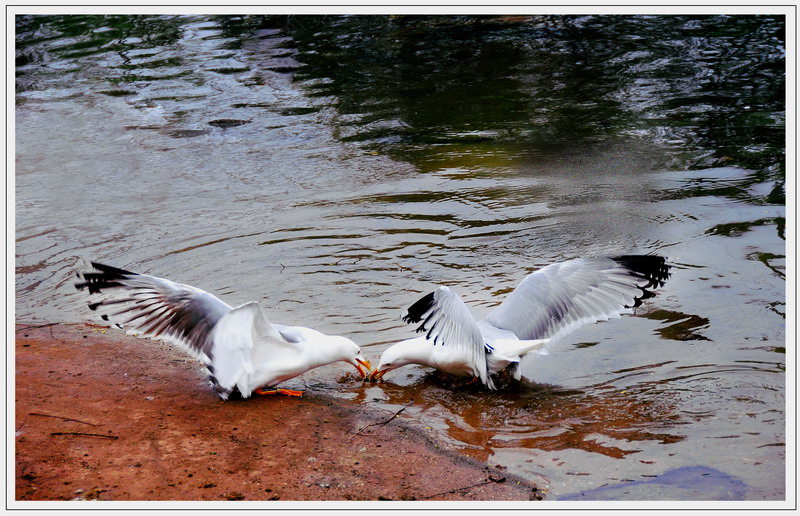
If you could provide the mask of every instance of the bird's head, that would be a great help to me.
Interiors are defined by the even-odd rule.
[[[386,349],[381,356],[380,362],[377,368],[369,374],[368,380],[375,381],[381,378],[388,372],[403,366],[411,364],[430,365],[430,358],[431,346],[424,338],[417,338],[399,342]]]
[[[349,339],[344,337],[333,337],[332,342],[340,358],[337,360],[352,364],[358,371],[362,379],[366,379],[370,373],[371,369],[371,365],[369,361],[364,358],[359,346]]]

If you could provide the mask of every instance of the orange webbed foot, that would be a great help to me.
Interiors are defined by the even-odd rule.
[[[253,391],[256,395],[262,396],[273,395],[284,395],[289,396],[300,397],[304,395],[303,391],[292,390],[286,389],[268,389],[258,388]]]

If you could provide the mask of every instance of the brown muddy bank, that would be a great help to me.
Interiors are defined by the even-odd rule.
[[[294,501],[323,500],[541,500],[537,487],[506,472],[458,455],[387,412],[374,410],[308,390],[303,398],[272,396],[222,403],[212,391],[196,362],[171,346],[88,325],[16,326],[16,403],[15,407],[16,451],[15,500],[271,500]],[[356,382],[356,377],[340,377],[339,382]]]

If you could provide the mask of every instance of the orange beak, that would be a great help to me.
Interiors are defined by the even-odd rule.
[[[370,373],[371,369],[371,365],[369,361],[356,358],[357,363],[355,366],[359,373],[362,379],[367,379]],[[366,369],[362,369],[362,365],[364,368]]]
[[[368,379],[371,381],[376,381],[380,379],[386,372],[386,370],[381,371],[377,370],[371,372]]]

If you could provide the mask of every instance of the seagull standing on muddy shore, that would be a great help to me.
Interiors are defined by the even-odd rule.
[[[630,313],[668,279],[670,267],[665,258],[654,255],[627,255],[609,258],[586,258],[551,264],[525,277],[503,302],[484,319],[476,321],[460,297],[446,286],[441,286],[409,307],[402,319],[408,323],[421,323],[416,332],[427,332],[423,336],[395,343],[383,352],[379,365],[369,376],[369,380],[377,380],[390,371],[409,364],[428,366],[458,376],[470,376],[494,391],[495,386],[491,376],[507,368],[518,381],[522,377],[518,365],[522,357],[532,352],[544,353],[546,345],[584,325]]]
[[[210,380],[218,395],[224,400],[237,393],[245,399],[254,393],[258,395],[278,394],[301,396],[302,391],[274,388],[280,383],[300,375],[311,369],[340,361],[352,364],[364,379],[370,371],[371,365],[362,355],[359,346],[346,337],[326,335],[310,328],[272,324],[268,321],[260,302],[249,302],[234,308],[208,292],[191,286],[98,263],[92,262],[93,271],[78,274],[80,282],[75,284],[77,289],[100,295],[104,298],[89,304],[90,309],[103,311],[102,319],[112,322],[119,319],[117,325],[141,336],[167,340],[179,345],[201,360],[207,368]]]

